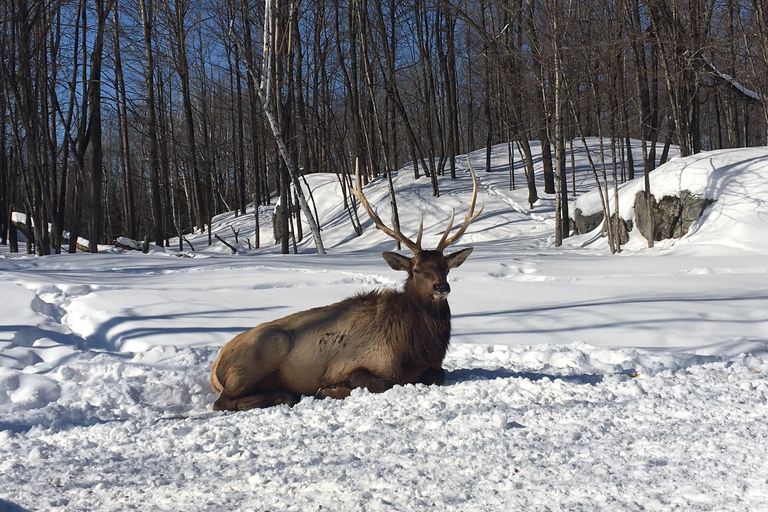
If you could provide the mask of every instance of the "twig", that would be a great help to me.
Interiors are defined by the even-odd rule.
[[[220,241],[230,248],[232,250],[233,254],[237,253],[237,249],[217,234],[215,234],[215,237]]]
[[[193,252],[195,252],[195,250],[193,246],[189,240],[185,237],[182,237],[183,241],[187,243],[190,247]]]

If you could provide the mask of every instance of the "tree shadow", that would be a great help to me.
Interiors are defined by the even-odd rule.
[[[532,372],[517,372],[504,368],[500,368],[493,370],[481,368],[473,368],[469,369],[460,369],[448,371],[446,373],[445,385],[452,385],[464,382],[504,379],[525,379],[533,381],[543,380],[541,379],[558,380],[575,384],[594,385],[603,381],[603,375],[597,374],[560,375]]]
[[[722,324],[738,322],[742,325],[755,325],[768,322],[768,312],[753,318],[736,320],[732,317],[702,319],[697,312],[682,311],[676,316],[669,315],[651,320],[643,318],[634,320],[607,318],[601,312],[603,307],[618,304],[625,306],[634,305],[673,305],[678,303],[701,304],[713,307],[720,303],[736,305],[743,302],[768,300],[768,294],[763,293],[741,294],[712,294],[693,297],[686,290],[664,296],[652,297],[644,297],[618,296],[610,299],[579,301],[514,309],[480,311],[453,315],[453,320],[460,319],[480,323],[486,318],[495,317],[509,319],[509,324],[523,326],[515,329],[484,329],[476,331],[463,330],[460,335],[469,339],[502,334],[514,335],[566,333],[572,336],[578,333],[614,328],[618,326],[652,332],[660,332],[669,324],[687,324],[699,326],[704,323],[713,324]],[[580,323],[576,325],[568,322],[563,323],[551,321],[552,315],[579,312]],[[530,318],[547,317],[550,321],[533,324]],[[514,318],[524,318],[522,322],[515,322]]]
[[[0,512],[27,512],[32,509],[25,508],[19,505],[6,500],[0,499]]]
[[[135,310],[127,310],[127,314],[111,316],[108,320],[98,325],[95,331],[86,337],[81,348],[88,349],[103,349],[119,353],[126,342],[133,339],[160,336],[176,335],[183,340],[185,335],[204,333],[219,333],[226,332],[235,335],[248,330],[259,324],[255,319],[252,324],[236,326],[183,327],[166,324],[188,317],[199,318],[216,318],[221,316],[237,314],[243,316],[252,316],[257,317],[256,313],[281,309],[290,307],[286,306],[268,306],[256,308],[247,308],[212,310],[203,312],[199,311],[161,314],[157,315],[143,315]],[[129,328],[123,326],[136,323],[139,327]],[[156,325],[144,325],[148,322],[157,322]],[[152,310],[150,305],[145,306]]]

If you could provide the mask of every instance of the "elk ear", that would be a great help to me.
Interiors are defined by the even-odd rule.
[[[385,252],[381,255],[391,268],[395,270],[409,271],[411,267],[411,258],[392,252]]]
[[[474,248],[470,247],[451,254],[444,257],[449,269],[455,268],[461,265],[468,257],[472,252]]]

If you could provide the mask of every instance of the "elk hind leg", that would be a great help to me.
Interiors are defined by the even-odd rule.
[[[392,384],[377,376],[366,369],[357,369],[350,374],[345,382],[338,385],[321,388],[315,396],[318,398],[327,398],[343,399],[350,395],[352,389],[360,387],[365,388],[374,393],[381,393],[392,387]]]
[[[300,396],[285,389],[279,371],[280,363],[290,350],[290,339],[285,332],[275,329],[259,332],[255,337],[247,338],[235,337],[222,351],[215,367],[216,377],[222,388],[220,396],[213,405],[213,410],[242,410],[254,408],[262,408],[280,404],[296,404],[299,400]],[[250,331],[240,336],[252,335]]]

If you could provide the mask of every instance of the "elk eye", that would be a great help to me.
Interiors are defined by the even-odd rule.
[[[413,270],[414,275],[415,274],[421,274],[421,271],[415,268]]]

